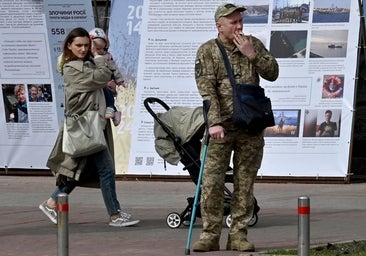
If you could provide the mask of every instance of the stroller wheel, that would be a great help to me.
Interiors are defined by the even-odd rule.
[[[248,224],[249,228],[250,227],[254,226],[257,222],[258,221],[258,217],[257,213],[254,213],[251,219]],[[230,214],[228,215],[227,215],[225,219],[225,223],[228,228],[230,228],[232,220],[231,218],[231,214]]]
[[[257,213],[254,213],[251,219],[248,224],[249,228],[250,227],[254,226],[257,222],[258,221],[258,217]]]
[[[169,214],[168,215],[166,219],[166,222],[169,227],[173,229],[179,228],[181,224],[182,223],[180,214],[175,212],[173,212]]]

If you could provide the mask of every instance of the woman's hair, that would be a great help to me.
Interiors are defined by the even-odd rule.
[[[24,84],[17,84],[14,88],[14,95],[17,97],[20,91],[25,91],[25,87]]]
[[[62,70],[63,65],[68,62],[74,60],[78,59],[77,58],[72,52],[72,51],[68,49],[68,46],[73,42],[76,37],[85,37],[89,38],[90,44],[91,42],[89,35],[89,32],[83,28],[79,27],[75,28],[69,32],[69,33],[66,37],[63,43],[62,55],[60,57],[58,65],[60,65],[61,66],[57,68],[61,70]],[[85,56],[86,60],[90,55],[90,50],[89,53]]]

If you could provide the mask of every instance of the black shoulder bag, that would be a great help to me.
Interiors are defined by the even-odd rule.
[[[236,84],[229,60],[225,50],[222,44],[216,39],[215,39],[218,46],[222,54],[233,91],[233,118],[232,116],[233,123],[239,127],[246,129],[251,133],[258,133],[262,131],[266,128],[275,125],[271,102],[270,98],[266,97],[263,88],[257,85],[245,84]]]

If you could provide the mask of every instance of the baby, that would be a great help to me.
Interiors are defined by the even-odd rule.
[[[125,87],[124,79],[121,73],[117,67],[111,55],[108,51],[109,45],[109,41],[107,36],[105,32],[100,28],[93,28],[89,33],[90,38],[92,41],[93,46],[96,50],[98,54],[103,55],[107,55],[108,63],[109,67],[113,73],[111,79],[112,80],[107,86],[103,88],[106,99],[106,104],[107,108],[106,109],[105,118],[108,119],[112,118],[112,120],[115,126],[118,126],[121,120],[121,112],[116,109],[115,105],[114,96],[112,91],[108,88],[110,84],[114,82],[117,86],[121,86]],[[112,89],[115,89],[115,86],[111,86]]]

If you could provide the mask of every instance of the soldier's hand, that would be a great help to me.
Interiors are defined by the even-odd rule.
[[[239,32],[236,32],[234,35],[234,39],[233,41],[234,43],[243,55],[247,57],[251,60],[252,60],[256,57],[256,53],[254,48],[251,35],[247,36],[244,35]]]
[[[216,125],[209,128],[209,133],[212,139],[224,139],[225,135],[225,129],[220,125]]]

